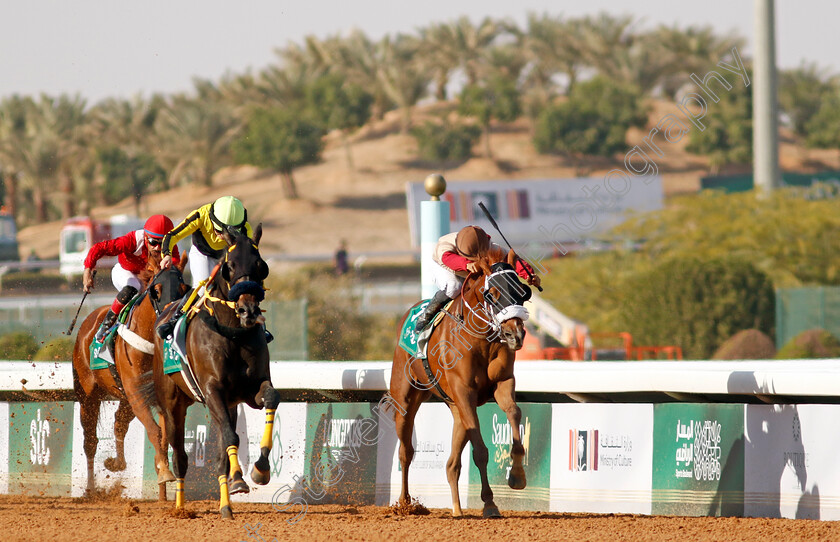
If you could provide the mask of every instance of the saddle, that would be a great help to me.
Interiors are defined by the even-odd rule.
[[[114,341],[117,334],[124,335],[119,331],[123,328],[127,329],[127,323],[130,319],[135,308],[139,303],[145,293],[132,298],[123,308],[118,315],[115,325],[108,331],[101,343],[94,337],[89,348],[90,354],[90,369],[96,370],[115,366],[114,353]],[[133,332],[130,333],[139,339]]]
[[[426,359],[427,355],[427,347],[430,336],[436,327],[443,319],[449,308],[454,303],[454,299],[447,302],[436,314],[431,323],[418,333],[414,331],[415,320],[424,310],[431,300],[427,299],[417,306],[412,309],[405,321],[400,334],[399,345],[404,350],[410,355],[418,359]]]
[[[179,317],[174,326],[172,334],[163,340],[163,374],[172,374],[180,371],[184,380],[197,402],[204,404],[205,399],[198,385],[187,355],[186,340],[186,331],[193,316],[197,311],[190,309]]]

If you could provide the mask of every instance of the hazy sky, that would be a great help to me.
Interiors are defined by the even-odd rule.
[[[577,16],[602,12],[633,15],[642,29],[660,24],[710,25],[722,34],[735,30],[752,42],[754,0],[642,0],[635,2],[616,0],[591,0],[570,2],[557,0],[426,0],[414,3],[397,0],[307,0],[301,1],[267,0],[147,0],[132,3],[110,0],[4,0],[0,12],[0,98],[15,93],[25,94],[78,92],[92,103],[111,96],[129,97],[138,93],[147,96],[154,92],[170,93],[191,90],[193,76],[217,80],[226,72],[241,73],[250,68],[256,72],[276,59],[274,50],[290,41],[299,42],[309,33],[321,38],[358,28],[374,39],[399,32],[411,33],[433,22],[446,22],[465,14],[475,22],[485,16],[510,17],[523,27],[528,11]],[[840,73],[840,34],[837,30],[840,3],[829,0],[780,0],[776,6],[777,60],[782,68],[795,67],[804,59]]]

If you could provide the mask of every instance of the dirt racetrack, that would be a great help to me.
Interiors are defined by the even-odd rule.
[[[268,504],[233,503],[235,516],[232,521],[219,518],[214,501],[187,502],[188,517],[175,517],[171,512],[173,502],[136,501],[107,497],[89,500],[64,498],[4,496],[0,497],[0,541],[101,541],[117,542],[166,541],[245,541],[249,542],[294,540],[326,542],[357,541],[514,541],[670,541],[840,541],[840,522],[783,519],[663,517],[611,514],[575,514],[503,511],[504,519],[482,520],[479,510],[466,510],[467,517],[457,520],[450,517],[448,510],[434,509],[427,516],[397,516],[386,507],[332,505],[310,506],[307,515],[292,526],[286,520],[293,518],[292,512],[277,512]]]

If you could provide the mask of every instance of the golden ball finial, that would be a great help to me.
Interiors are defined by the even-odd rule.
[[[425,191],[431,196],[431,201],[439,201],[441,195],[446,191],[446,182],[444,178],[441,174],[436,173],[428,175],[425,179],[424,184]]]

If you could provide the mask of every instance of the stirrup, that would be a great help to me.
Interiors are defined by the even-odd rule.
[[[104,343],[105,338],[107,337],[108,333],[113,325],[107,326],[102,322],[99,327],[94,337],[94,340],[99,343]]]
[[[178,319],[182,314],[178,313],[168,320],[168,321],[161,324],[157,327],[156,331],[159,337],[164,340],[171,336],[173,332]]]

